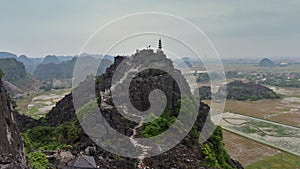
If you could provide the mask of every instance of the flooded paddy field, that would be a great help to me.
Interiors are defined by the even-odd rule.
[[[55,89],[57,90],[45,91],[38,91],[32,94],[24,96],[22,98],[15,100],[17,104],[17,109],[19,113],[28,115],[29,116],[37,119],[43,116],[49,112],[55,105],[58,101],[62,99],[65,95],[71,92],[71,89]]]

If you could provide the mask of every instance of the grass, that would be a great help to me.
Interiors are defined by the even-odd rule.
[[[277,135],[282,136],[286,136],[295,135],[298,133],[293,133],[293,131],[289,130],[284,126],[276,125],[272,123],[267,123],[263,121],[251,120],[251,124],[261,128],[265,131],[273,132],[271,133]],[[267,128],[268,130],[265,129]]]
[[[278,136],[280,137],[280,136],[284,137],[285,136],[295,136],[299,134],[294,132],[288,128],[284,126],[278,125],[271,123],[267,123],[263,121],[254,120],[250,120],[248,125],[240,126],[239,127],[233,126],[234,129],[241,132],[249,134],[254,133],[255,133],[261,136],[265,136],[266,134],[266,133]],[[261,132],[259,129],[255,128],[258,127],[262,130],[265,132]]]
[[[236,131],[237,130],[241,132],[249,134],[253,133],[257,133],[258,131],[258,130],[250,126],[243,126],[241,127],[236,127]]]
[[[291,154],[283,152],[270,157],[268,157],[255,163],[245,166],[245,169],[300,169],[300,157],[295,155],[291,155]]]
[[[34,118],[38,119],[40,117],[35,115],[35,114],[39,112],[37,107],[33,106],[34,107],[30,107],[28,113],[27,111],[27,115],[28,115]]]

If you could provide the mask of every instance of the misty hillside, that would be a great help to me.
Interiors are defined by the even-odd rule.
[[[58,64],[54,63],[41,64],[37,66],[36,70],[34,71],[33,76],[37,79],[44,81],[46,80],[61,79],[71,79],[73,75],[73,70],[76,63],[77,58],[73,58],[73,59],[68,61],[64,61]],[[101,65],[99,68],[98,73],[100,73],[104,72],[107,67],[112,63],[111,61],[107,59],[103,59]],[[89,63],[93,63],[99,61],[93,57],[85,56],[86,59],[92,61]]]
[[[33,77],[29,74],[27,72],[23,63],[19,61],[18,61],[14,58],[6,58],[4,59],[0,59],[0,69],[2,70],[3,74],[3,80],[5,85],[7,89],[11,95],[15,95],[24,94],[25,92],[29,92],[37,89],[41,86],[40,82]]]

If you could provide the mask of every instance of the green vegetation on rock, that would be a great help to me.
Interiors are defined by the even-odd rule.
[[[208,144],[204,144],[204,145],[201,149],[202,152],[205,156],[205,161],[207,166],[210,167],[215,167],[220,168],[220,164],[219,166],[218,161],[215,155],[211,150],[211,149]]]
[[[24,144],[24,151],[26,158],[27,164],[34,169],[46,169],[48,165],[48,161],[45,156],[45,154],[38,152],[30,152],[32,151],[33,143],[28,133],[21,133]]]
[[[229,83],[225,86],[221,87],[218,92],[212,95],[216,98],[220,97],[221,99],[223,93],[226,94],[226,98],[230,100],[237,100],[241,101],[245,100],[256,101],[254,100],[273,99],[280,99],[281,95],[276,93],[272,90],[262,85],[258,84],[252,82],[244,83],[241,81],[234,81]],[[209,86],[201,86],[198,91],[196,89],[195,92],[199,92],[198,96],[199,95],[200,99],[211,99],[211,87]]]
[[[253,100],[272,99],[279,99],[281,96],[270,89],[264,86],[258,85],[260,84],[248,83],[243,83],[239,81],[234,81],[236,82],[232,82],[227,85],[227,99],[240,100],[250,100],[255,101]]]
[[[207,166],[211,167],[215,167],[225,169],[229,169],[233,168],[229,165],[231,159],[230,158],[225,149],[222,141],[223,137],[222,128],[219,126],[218,125],[211,137],[207,140],[207,144],[204,144],[204,147],[201,149],[204,154],[206,157],[205,158]]]
[[[169,128],[174,122],[176,119],[176,117],[173,117],[169,115],[168,111],[164,111],[161,116],[157,117],[153,114],[150,114],[151,118],[150,116],[149,119],[156,119],[151,122],[152,123],[147,123],[143,125],[143,129],[142,134],[145,136],[143,137],[149,138],[157,135],[163,132]]]
[[[80,134],[81,134],[79,121],[76,119],[72,120],[74,121],[67,122],[60,125],[56,127],[46,126],[37,126],[29,130],[22,134],[23,138],[25,142],[25,147],[28,151],[32,149],[37,150],[55,150],[58,148],[63,148],[65,144],[69,144],[76,143],[80,138]]]
[[[175,112],[171,113],[167,110],[165,109],[163,113],[158,117],[153,113],[151,113],[147,119],[148,120],[152,122],[145,123],[142,127],[142,133],[144,137],[149,138],[157,135],[163,132],[169,128],[176,120],[180,110],[181,110],[184,115],[188,116],[192,115],[191,111],[196,110],[197,110],[195,106],[197,106],[196,101],[196,99],[192,98],[188,98],[187,96],[183,96],[181,97],[183,98],[178,100],[175,106]],[[196,126],[195,125],[192,129],[191,133],[195,138],[199,138],[199,132]],[[181,123],[183,123],[187,124],[188,122],[181,121]],[[178,128],[178,132],[181,132],[181,129]],[[183,103],[185,104],[180,104]]]
[[[45,156],[45,154],[37,152],[31,152],[33,153],[26,154],[26,157],[28,166],[32,167],[34,169],[46,169],[48,165],[48,161]]]

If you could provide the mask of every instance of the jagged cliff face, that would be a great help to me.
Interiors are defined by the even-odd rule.
[[[3,83],[0,78],[0,125],[1,123],[0,132],[0,168],[22,169],[27,168],[26,166],[26,162],[25,157],[23,151],[23,142],[18,129],[17,126],[12,107],[8,93],[4,87]]]
[[[105,95],[105,93],[111,93],[113,77],[120,64],[125,64],[124,69],[124,76],[131,67],[137,67],[135,64],[149,60],[148,58],[153,58],[151,64],[159,64],[165,67],[169,67],[173,73],[177,76],[188,91],[180,91],[179,87],[175,80],[166,72],[156,69],[149,69],[139,72],[129,83],[130,100],[134,107],[140,111],[144,111],[150,108],[149,97],[150,92],[156,89],[162,90],[165,94],[167,99],[166,110],[171,114],[169,115],[176,117],[178,114],[177,105],[181,92],[190,93],[189,88],[187,83],[179,71],[174,68],[171,60],[166,58],[166,56],[162,53],[153,53],[150,51],[141,51],[130,58],[124,57],[116,57],[114,64],[107,69],[105,73],[99,76],[99,84],[96,88],[96,93],[102,93],[98,96],[101,98],[99,106],[104,117],[111,127],[123,134],[127,136],[132,136],[132,129],[138,124],[126,121],[126,124],[121,120],[122,116],[117,111],[110,95],[111,94]],[[200,167],[205,165],[205,156],[201,150],[204,145],[199,143],[192,133],[189,133],[181,142],[171,149],[159,155],[143,159],[144,163],[152,168],[210,168],[208,167]],[[135,167],[135,161],[130,161],[133,159],[125,158],[122,160],[114,159],[111,154],[99,147],[98,156],[108,158],[105,160],[99,160],[103,167],[108,166],[121,168],[125,166],[130,168]],[[200,132],[202,128],[209,111],[209,106],[200,102],[197,119],[194,125]],[[237,168],[243,168],[239,163],[234,161],[229,158],[226,162],[228,167]],[[137,129],[137,135],[142,135],[142,126]],[[123,93],[118,93],[118,97],[122,97]],[[114,163],[106,162],[108,160]],[[208,140],[207,144],[211,144]],[[95,118],[94,116],[89,119]]]
[[[131,66],[136,63],[144,62],[147,57],[157,58],[156,63],[169,66],[176,75],[181,76],[181,73],[172,66],[172,61],[162,54],[148,53],[139,53],[130,58],[117,56],[115,62],[107,69],[105,73],[98,77],[99,83],[95,85],[95,79],[92,77],[83,82],[84,87],[79,89],[77,93],[80,99],[77,104],[84,106],[85,100],[89,100],[92,93],[96,91],[99,100],[98,105],[105,120],[112,128],[130,138],[134,134],[133,130],[136,130],[137,135],[143,135],[143,128],[136,123],[125,118],[118,112],[111,96],[112,81],[114,73],[121,63],[128,64],[124,68],[126,69]],[[129,89],[131,102],[135,108],[142,111],[147,110],[151,106],[148,99],[151,91],[155,89],[161,89],[166,95],[167,101],[166,108],[171,116],[176,117],[178,112],[176,106],[180,97],[180,90],[174,79],[165,72],[155,69],[151,69],[140,72],[130,83]],[[206,155],[202,152],[203,144],[199,143],[197,138],[190,132],[179,144],[162,154],[155,156],[144,158],[143,162],[152,168],[198,168],[202,169],[209,168],[205,161]],[[101,168],[137,168],[137,164],[139,163],[139,159],[121,157],[109,152],[97,145],[81,129],[81,140],[74,145],[74,155],[84,150],[88,147],[95,146],[96,150],[92,154]],[[56,105],[47,115],[43,124],[38,124],[42,121],[35,121],[36,125],[41,125],[58,126],[62,123],[70,121],[75,118],[75,110],[73,104],[73,95],[69,94]],[[208,116],[209,106],[201,102],[199,105],[197,119],[195,123],[196,128],[201,131],[204,122]],[[216,156],[223,155],[212,145],[223,144],[219,141],[211,140],[206,143],[212,147],[212,151]],[[230,168],[243,168],[239,164],[228,157],[226,162]],[[99,119],[92,113],[85,116],[90,121],[95,120],[99,123],[105,123]],[[181,79],[186,86],[187,84],[183,77]],[[86,90],[86,88],[94,88],[96,90]],[[188,87],[186,87],[186,92],[190,92]],[[215,137],[221,137],[219,132]],[[135,146],[129,143],[128,146]],[[118,95],[122,96],[123,92]],[[122,71],[126,74],[126,70]]]

